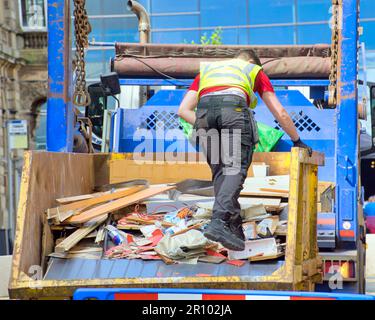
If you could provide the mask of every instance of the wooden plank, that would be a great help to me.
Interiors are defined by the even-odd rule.
[[[65,205],[54,208],[48,210],[48,216],[51,217],[55,211],[57,213],[58,222],[59,221],[61,222],[67,219],[73,215],[78,214],[90,207],[96,205],[106,202],[124,197],[133,194],[146,188],[146,186],[135,186],[111,193],[106,194],[96,197],[75,202]]]
[[[108,216],[109,215],[105,214],[104,215],[94,218],[98,218],[92,225],[80,228],[74,232],[55,247],[55,252],[60,253],[66,252],[68,251],[73,247],[81,240],[103,223],[104,223]]]
[[[107,193],[108,192],[95,192],[97,193],[93,193],[87,194],[74,196],[61,198],[56,199],[56,202],[62,205],[78,201],[95,198]]]
[[[275,192],[257,191],[250,191],[244,190],[239,194],[242,196],[251,196],[268,197],[283,198],[287,198],[289,197],[289,193],[279,193]]]
[[[190,163],[183,161],[174,163],[170,163],[155,161],[142,161],[141,163],[131,160],[113,160],[109,161],[110,169],[110,179],[112,183],[121,182],[125,180],[144,179],[148,180],[151,184],[172,183],[184,180],[188,178],[193,179],[210,179],[212,174],[207,163],[201,162]]]
[[[113,201],[88,210],[78,215],[71,217],[65,221],[69,223],[74,224],[78,224],[86,222],[96,217],[106,213],[110,213],[146,199],[161,193],[171,190],[175,188],[174,186],[164,186],[160,187],[151,187],[147,189],[138,192],[130,195],[124,198],[121,198]]]
[[[121,230],[140,230],[142,226],[142,225],[131,224],[129,223],[130,224],[120,225],[119,224],[115,227],[118,229]]]
[[[279,258],[285,255],[284,254],[282,251],[282,253],[278,253],[274,255],[262,255],[251,257],[248,260],[251,262],[261,261],[272,260]]]
[[[276,193],[284,193],[288,194],[289,192],[289,190],[278,189],[266,188],[260,188],[260,191],[262,191]]]
[[[188,179],[195,179],[210,180],[212,175],[210,169],[205,161],[203,156],[197,153],[191,154],[188,153],[178,157],[165,153],[154,153],[147,157],[147,161],[136,161],[132,159],[133,154],[120,155],[119,157],[112,155],[108,162],[109,170],[109,177],[110,183],[122,182],[126,180],[141,179],[146,179],[153,184],[177,182]],[[270,175],[285,175],[289,174],[290,161],[291,157],[290,152],[267,152],[263,153],[253,153],[253,162],[260,162],[265,163],[270,166]],[[253,174],[251,166],[248,171],[248,176],[252,178]],[[165,158],[173,160],[169,162],[164,162]]]
[[[97,244],[98,244],[104,241],[105,237],[105,225],[104,225],[102,226],[101,226],[96,235],[94,242]]]

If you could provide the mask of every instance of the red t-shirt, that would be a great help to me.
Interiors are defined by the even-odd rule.
[[[261,97],[262,97],[263,93],[268,91],[270,92],[274,92],[273,86],[272,85],[267,75],[261,70],[258,74],[255,81],[254,92],[258,92]],[[205,94],[212,92],[214,92],[224,90],[230,88],[230,86],[215,86],[217,87],[212,87],[205,89],[203,89],[200,93],[200,97]],[[200,74],[198,74],[193,82],[190,87],[189,90],[196,91],[198,92],[199,90]],[[250,100],[249,96],[247,92],[243,90],[247,97],[248,103],[249,105]]]

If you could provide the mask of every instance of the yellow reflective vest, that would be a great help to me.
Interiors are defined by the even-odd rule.
[[[257,106],[257,98],[254,93],[255,79],[262,67],[252,64],[240,59],[231,59],[233,60],[220,61],[209,63],[201,63],[200,70],[200,85],[198,95],[203,90],[211,87],[222,86],[238,87],[248,93],[250,98],[250,103],[249,107],[253,109]]]

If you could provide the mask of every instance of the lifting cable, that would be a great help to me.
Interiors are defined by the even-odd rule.
[[[166,78],[165,80],[174,86],[181,86],[173,82],[174,81],[178,81],[178,79],[172,77],[153,67],[144,61],[136,57],[132,57],[139,62],[140,62],[145,65],[156,73]],[[170,81],[171,79],[172,81]]]

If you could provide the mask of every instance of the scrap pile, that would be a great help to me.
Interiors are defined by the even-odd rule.
[[[48,221],[55,239],[55,247],[51,257],[61,258],[161,260],[168,264],[181,263],[197,264],[197,262],[216,263],[226,262],[241,267],[248,260],[253,261],[278,258],[284,254],[286,233],[286,220],[280,218],[287,210],[287,203],[281,202],[282,197],[276,198],[269,186],[277,188],[276,193],[286,198],[288,176],[260,178],[247,178],[243,192],[246,197],[240,197],[244,232],[246,236],[246,249],[241,252],[229,251],[220,244],[209,240],[202,233],[212,217],[213,198],[189,196],[182,193],[177,200],[172,195],[176,186],[168,185],[150,186],[146,183],[127,187],[119,187],[111,186],[104,191],[72,197],[57,199],[57,206],[46,211]],[[252,197],[251,193],[256,193],[258,197]],[[258,196],[263,193],[264,199]]]
[[[228,251],[228,259],[233,260],[248,260],[252,262],[257,261],[277,259],[284,256],[285,252],[287,229],[288,203],[283,201],[287,200],[289,189],[289,175],[283,176],[268,176],[247,178],[239,200],[241,207],[241,215],[245,237],[245,250],[241,251]],[[206,219],[211,219],[212,214],[213,202],[196,203],[199,209],[197,214],[201,213]]]

